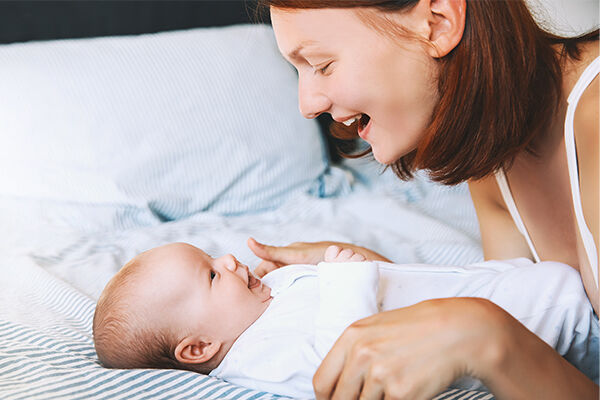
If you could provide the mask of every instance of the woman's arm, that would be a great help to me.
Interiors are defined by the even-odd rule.
[[[485,260],[496,259],[498,260],[522,257],[533,259],[532,255],[525,239],[516,226],[509,212],[504,204],[498,185],[494,176],[490,176],[477,181],[473,181],[469,182],[469,188],[478,219],[479,224],[484,255]]]
[[[468,375],[481,379],[492,391],[498,399],[597,399],[598,387],[506,312],[488,300],[477,298],[450,298],[425,301],[413,306],[377,314],[352,324],[338,340],[315,374],[313,382],[317,400],[359,398],[363,399],[397,398],[425,399],[432,398],[461,376]]]
[[[292,243],[286,246],[273,246],[262,244],[249,237],[247,244],[254,254],[263,260],[255,269],[254,273],[260,277],[273,270],[286,265],[293,264],[316,264],[324,260],[324,256],[326,249],[330,246],[335,245],[342,248],[348,248],[356,253],[361,254],[368,260],[373,261],[378,261],[391,262],[390,260],[379,254],[371,250],[356,245],[338,242],[322,241],[324,242],[298,242]]]
[[[507,328],[500,339],[504,343],[497,347],[499,351],[495,357],[488,361],[482,374],[483,381],[492,392],[498,400],[507,399],[519,400],[524,399],[588,399],[592,400],[598,399],[599,389],[597,385],[521,324],[508,321],[511,317],[507,314],[505,318]]]

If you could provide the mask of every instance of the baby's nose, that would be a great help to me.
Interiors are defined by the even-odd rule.
[[[228,254],[222,257],[226,268],[232,272],[236,270],[238,265],[237,261],[233,255],[232,254]]]

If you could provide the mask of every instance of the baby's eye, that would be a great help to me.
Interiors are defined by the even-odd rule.
[[[327,73],[329,67],[331,66],[332,62],[329,62],[329,63],[322,67],[316,68],[314,72],[320,74],[324,75],[323,74]]]
[[[214,271],[210,271],[210,279],[211,281],[215,278],[216,274]]]

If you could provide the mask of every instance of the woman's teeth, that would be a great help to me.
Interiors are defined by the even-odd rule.
[[[355,122],[361,118],[362,116],[362,114],[355,116],[347,120],[342,122],[345,125],[349,127],[350,126]]]

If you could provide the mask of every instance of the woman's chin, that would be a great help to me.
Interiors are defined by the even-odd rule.
[[[373,156],[377,162],[383,165],[390,165],[396,162],[398,158],[394,157],[391,156],[391,154],[387,154],[384,152],[377,152],[373,147],[372,152]]]
[[[389,166],[394,164],[404,156],[412,152],[415,148],[414,146],[398,147],[394,149],[386,148],[379,148],[381,147],[371,145],[371,150],[373,156],[377,162],[383,165]]]

